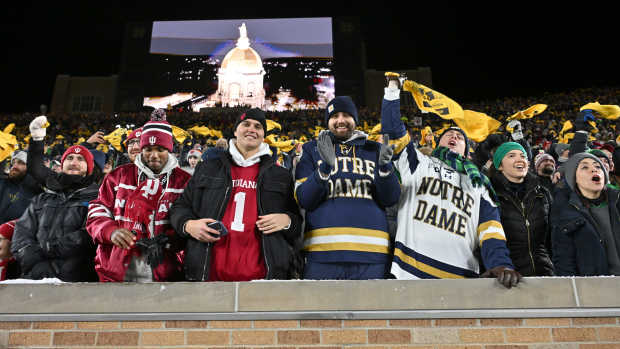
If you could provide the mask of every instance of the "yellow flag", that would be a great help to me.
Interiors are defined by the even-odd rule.
[[[100,151],[107,154],[109,150],[109,146],[105,144],[99,144],[98,146],[97,144],[96,150]]]
[[[560,132],[560,137],[563,137],[563,134],[567,131],[571,129],[572,129],[573,125],[572,125],[571,121],[566,121],[563,125],[563,127]]]
[[[5,133],[11,133],[13,130],[15,126],[15,124],[13,123],[9,123],[11,124],[7,125],[3,131]]]
[[[195,126],[190,128],[187,130],[195,133],[201,136],[211,136],[213,135],[211,129],[205,126]]]
[[[382,128],[381,123],[379,123],[372,128],[369,133],[374,135],[377,134],[377,135],[381,133]]]
[[[112,132],[107,135],[103,136],[104,140],[106,140],[113,147],[118,151],[122,151],[121,143],[123,135],[127,135],[127,130],[123,128],[117,128]]]
[[[9,124],[4,130],[10,132],[3,132],[5,131],[0,132],[0,161],[2,161],[11,155],[14,151],[18,149],[18,142],[15,135],[10,134],[14,127],[14,124]]]
[[[178,141],[176,142],[182,143],[189,137],[191,137],[189,133],[185,130],[179,127],[172,125],[172,130],[174,138]]]
[[[469,110],[464,110],[464,118],[460,119],[454,119],[454,121],[460,128],[464,130],[467,136],[475,142],[483,142],[488,136],[494,132],[501,126],[501,122],[483,113]]]
[[[572,133],[567,133],[565,134],[559,139],[558,143],[568,144],[570,140],[574,138],[574,133],[570,132]]]
[[[524,110],[518,112],[509,117],[507,120],[508,121],[515,119],[529,119],[545,111],[548,106],[545,104],[536,104]]]
[[[460,105],[448,97],[425,86],[409,80],[406,80],[403,85],[403,89],[411,93],[418,107],[422,110],[434,113],[441,117],[443,119],[462,119],[464,114]]]
[[[420,145],[425,146],[432,146],[433,150],[436,146],[436,142],[434,136],[432,139],[432,143],[431,145],[427,145],[425,139],[426,135],[430,134],[434,133],[433,132],[430,126],[426,126],[425,128],[421,130],[421,136]]]
[[[270,131],[275,128],[276,129],[282,130],[282,128],[280,124],[274,121],[267,119],[266,122],[267,129],[266,132]]]
[[[589,123],[587,124],[591,125],[592,129],[590,132],[591,134],[595,134],[599,132],[598,128],[596,127],[596,123],[593,121],[591,120],[587,122]]]
[[[213,136],[219,138],[223,138],[223,135],[221,131],[212,129],[211,132]]]
[[[294,140],[282,141],[277,141],[275,137],[276,136],[272,134],[265,137],[265,143],[278,149],[279,151],[288,152],[294,148]]]
[[[581,111],[588,109],[594,110],[598,113],[597,117],[610,120],[617,120],[620,116],[620,106],[616,105],[601,105],[597,102],[589,103],[581,107],[580,110]]]

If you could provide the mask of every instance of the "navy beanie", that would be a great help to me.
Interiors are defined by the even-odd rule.
[[[89,151],[93,154],[93,159],[96,165],[103,171],[105,166],[106,160],[106,154],[101,151],[93,149]]]
[[[447,132],[452,130],[460,132],[463,136],[465,141],[465,150],[464,157],[468,158],[467,157],[469,153],[469,140],[466,134],[463,129],[460,128],[455,126],[452,126],[443,131],[438,140],[440,141],[444,134]]]
[[[359,124],[357,109],[351,97],[347,96],[338,96],[333,99],[327,104],[325,118],[325,126],[327,127],[329,119],[331,118],[331,116],[339,112],[344,112],[352,116],[354,120],[356,125],[360,125]]]

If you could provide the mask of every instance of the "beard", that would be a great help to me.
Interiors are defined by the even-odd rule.
[[[25,177],[26,173],[27,172],[15,171],[9,171],[8,178],[12,180],[20,180]]]
[[[554,169],[554,168],[547,166],[548,167],[544,167],[541,172],[545,176],[549,176],[553,174],[555,170]]]

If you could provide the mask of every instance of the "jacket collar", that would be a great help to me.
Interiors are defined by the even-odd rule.
[[[134,164],[138,167],[139,173],[138,179],[140,178],[140,174],[144,174],[150,179],[154,179],[159,177],[162,175],[171,173],[174,168],[178,167],[178,161],[173,154],[169,153],[168,161],[164,167],[159,174],[154,174],[152,170],[148,166],[142,162],[141,158],[141,154],[137,155]]]
[[[344,141],[336,141],[336,143],[339,143],[351,145],[363,145],[366,141],[368,137],[368,135],[362,131],[358,130],[354,130],[352,136],[348,139]],[[329,132],[327,131],[321,131],[324,132]]]
[[[229,152],[231,156],[233,161],[237,166],[244,167],[248,167],[253,165],[261,161],[261,156],[267,155],[271,155],[271,151],[267,143],[261,143],[258,152],[247,159],[244,158],[237,148],[235,139],[231,139],[229,142]]]

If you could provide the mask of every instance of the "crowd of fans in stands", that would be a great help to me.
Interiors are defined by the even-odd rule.
[[[596,119],[597,133],[591,133],[579,108],[590,102],[620,105],[620,88],[588,88],[568,92],[463,104],[463,108],[485,113],[503,122],[502,128],[479,144],[469,141],[463,131],[453,127],[431,136],[438,144],[433,150],[419,132],[428,125],[434,132],[445,127],[446,120],[401,102],[398,87],[391,85],[382,109],[357,108],[350,100],[335,98],[325,110],[302,110],[266,113],[248,108],[219,108],[198,113],[166,111],[105,114],[48,114],[49,127],[35,114],[0,114],[0,125],[16,124],[13,133],[28,152],[17,151],[3,162],[4,176],[0,181],[0,279],[53,277],[66,281],[120,281],[213,280],[240,281],[265,278],[345,279],[475,277],[480,275],[494,277],[508,287],[516,285],[521,276],[590,275],[620,275],[619,169],[620,165],[619,120]],[[460,228],[460,216],[443,217],[445,230],[476,242],[466,249],[472,256],[456,262],[419,245],[415,232],[426,224],[441,228],[434,215],[420,216],[419,178],[427,162],[446,165],[472,181],[472,202],[479,236]],[[173,139],[170,124],[185,129],[199,125],[222,131],[225,140],[195,135],[180,144]],[[282,129],[268,130],[283,140],[295,140],[299,146],[285,151],[267,147],[263,141],[268,132],[265,119],[279,123]],[[104,135],[119,127],[135,130],[122,141],[122,149],[96,150]],[[548,104],[545,112],[507,129],[506,117],[535,104]],[[370,142],[362,134],[381,122],[391,142]],[[580,172],[585,163],[596,172],[592,183],[604,182],[604,189],[584,188]],[[251,225],[240,224],[239,207],[242,198],[259,209],[250,214]],[[557,143],[564,121],[572,121],[574,136],[569,146]],[[415,212],[398,212],[399,200],[409,200]],[[409,227],[402,217],[413,215],[420,221]],[[233,236],[239,231],[255,238],[240,241]],[[332,132],[331,140],[325,130],[319,134],[316,125]],[[403,187],[415,185],[405,198]],[[216,211],[204,202],[219,204]],[[462,141],[465,151],[454,151]],[[360,216],[373,221],[360,224]],[[463,155],[455,161],[449,153]],[[346,234],[357,235],[348,242]]]

